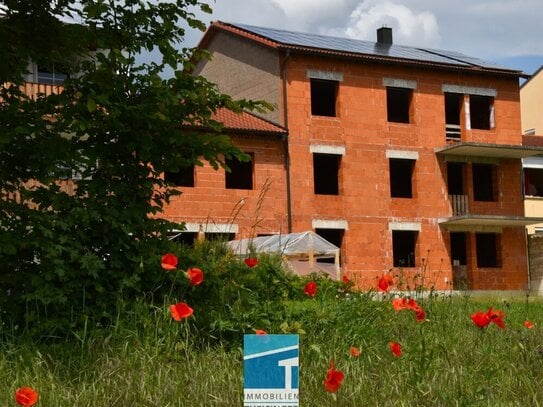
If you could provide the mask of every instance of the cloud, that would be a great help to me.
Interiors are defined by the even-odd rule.
[[[406,6],[388,1],[384,1],[372,0],[363,2],[354,9],[350,15],[348,24],[344,27],[339,27],[334,29],[328,30],[327,34],[334,35],[340,35],[352,38],[374,41],[376,40],[376,29],[382,26],[392,27],[393,31],[394,43],[402,45],[409,45],[427,47],[439,47],[441,39],[438,24],[435,15],[428,11],[413,11]]]

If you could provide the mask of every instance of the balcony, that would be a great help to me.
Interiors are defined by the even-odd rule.
[[[52,94],[57,94],[63,91],[64,88],[60,85],[56,85],[41,83],[26,82],[24,85],[21,85],[20,90],[31,99],[36,100],[40,94],[41,95],[48,96]],[[9,83],[5,83],[4,86],[6,89],[13,85]]]
[[[452,124],[446,124],[445,127],[446,136],[446,140],[447,144],[461,141],[461,127],[460,125]]]
[[[457,216],[465,215],[469,214],[468,197],[467,195],[448,195],[451,203],[452,215]]]

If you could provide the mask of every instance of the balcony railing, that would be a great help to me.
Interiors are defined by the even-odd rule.
[[[449,199],[450,199],[453,216],[456,216],[469,214],[468,200],[468,196],[466,195],[449,195]]]
[[[41,94],[45,96],[48,96],[52,94],[57,94],[63,91],[63,86],[41,83],[26,82],[24,85],[21,85],[20,90],[30,98],[34,100]],[[6,89],[13,85],[9,83],[6,83],[3,85]]]
[[[452,124],[447,124],[445,125],[446,137],[446,141],[456,142],[461,140],[461,127],[460,125]]]

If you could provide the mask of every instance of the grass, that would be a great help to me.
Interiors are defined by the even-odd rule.
[[[417,324],[411,311],[394,312],[388,300],[378,301],[368,294],[353,293],[346,297],[321,294],[315,298],[288,303],[288,326],[299,326],[306,332],[300,335],[300,406],[543,406],[543,302],[536,298],[502,300],[497,298],[439,297],[419,301],[426,311],[428,321]],[[165,306],[161,309],[141,301],[130,312],[124,310],[115,326],[107,330],[92,332],[64,341],[34,340],[23,335],[3,340],[0,344],[0,406],[14,406],[13,393],[18,386],[33,386],[40,394],[40,406],[161,406],[242,406],[242,351],[238,344],[225,346],[200,337],[191,323],[173,323]],[[504,310],[507,327],[503,330],[492,324],[483,330],[476,328],[469,315],[476,310],[486,310],[489,306]],[[332,358],[346,377],[336,396],[325,392],[322,383]],[[396,359],[388,349],[389,340],[402,343],[404,354]],[[349,355],[350,345],[360,348],[361,356],[355,359]],[[522,324],[528,318],[537,325],[529,331]]]

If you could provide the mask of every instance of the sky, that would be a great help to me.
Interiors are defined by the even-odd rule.
[[[314,0],[210,0],[209,4],[213,10],[212,15],[197,13],[201,20],[207,23],[217,20],[233,23],[241,23],[279,29],[376,41],[376,29],[382,26],[392,27],[394,43],[400,45],[425,47],[459,52],[531,74],[543,65],[543,1],[537,0]],[[184,46],[195,46],[204,34],[199,31],[189,31],[186,37]]]

